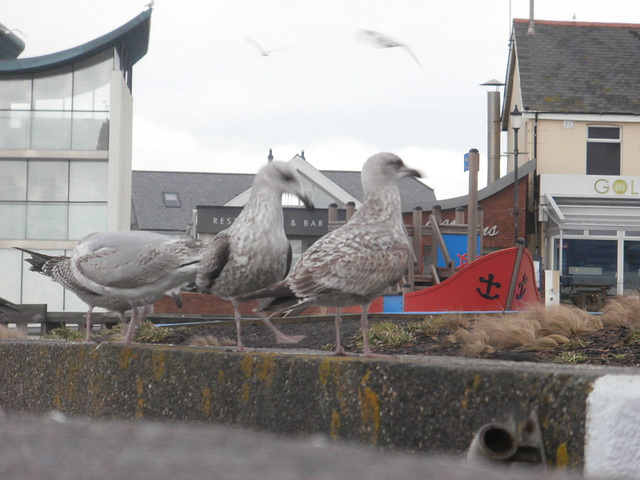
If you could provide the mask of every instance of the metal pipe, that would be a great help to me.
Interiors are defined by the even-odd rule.
[[[487,178],[487,186],[500,178],[500,91],[489,91],[487,95],[488,107],[488,140],[487,145],[488,149],[487,156],[488,161]]]

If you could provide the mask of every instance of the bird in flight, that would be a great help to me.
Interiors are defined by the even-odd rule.
[[[362,40],[367,42],[377,48],[393,48],[400,47],[404,49],[418,65],[422,68],[422,66],[418,59],[409,46],[393,39],[382,33],[371,30],[363,30],[365,29],[359,31],[359,35]]]
[[[258,50],[262,56],[269,56],[272,52],[285,50],[283,49],[285,48],[277,48],[266,50],[259,44],[256,40],[249,36],[245,36],[245,40],[252,46]]]

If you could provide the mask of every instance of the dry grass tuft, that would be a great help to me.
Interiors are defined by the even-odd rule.
[[[0,325],[0,339],[9,339],[22,338],[26,338],[26,335],[16,329],[11,329],[3,325]]]
[[[541,305],[521,313],[498,316],[479,316],[470,328],[460,328],[446,339],[451,343],[464,343],[463,354],[472,356],[492,353],[499,349],[514,350],[545,350],[558,348],[568,343],[574,338],[599,330],[603,328],[603,321],[598,317],[576,307],[563,305],[558,305],[547,308]]]
[[[236,342],[232,340],[227,337],[223,337],[219,339],[212,335],[194,335],[188,339],[185,343],[188,345],[201,346],[235,346]]]
[[[601,319],[604,325],[612,327],[640,327],[640,296],[634,295],[615,297],[609,300],[603,309]]]

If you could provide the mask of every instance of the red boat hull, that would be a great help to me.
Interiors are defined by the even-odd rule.
[[[516,266],[518,247],[512,247],[488,254],[465,266],[452,276],[439,284],[420,290],[405,294],[404,298],[397,296],[386,296],[375,299],[370,308],[370,312],[405,312],[488,311],[523,310],[541,301],[536,283],[533,260],[529,251],[523,247],[520,265]],[[507,301],[514,267],[517,268],[511,306],[507,309]],[[343,312],[360,312],[360,307],[343,308]]]

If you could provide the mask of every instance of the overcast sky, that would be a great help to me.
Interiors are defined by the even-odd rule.
[[[468,179],[462,168],[463,154],[473,147],[481,152],[480,187],[486,185],[486,89],[478,85],[490,79],[505,80],[511,18],[528,18],[530,0],[156,0],[152,16],[149,52],[135,65],[133,79],[134,113],[133,169],[229,172],[255,172],[265,162],[270,147],[276,159],[288,160],[304,149],[307,160],[318,169],[359,170],[368,156],[381,150],[400,154],[408,165],[420,169],[440,200],[467,193]],[[145,9],[145,0],[0,0],[0,23],[24,32],[27,46],[21,58],[45,55],[86,43],[122,25]],[[635,0],[536,0],[536,19],[589,21],[640,23],[640,3]],[[408,46],[420,64],[403,48],[376,49],[356,34],[363,29],[378,31]],[[265,57],[245,37],[251,37],[266,50],[277,49]]]

